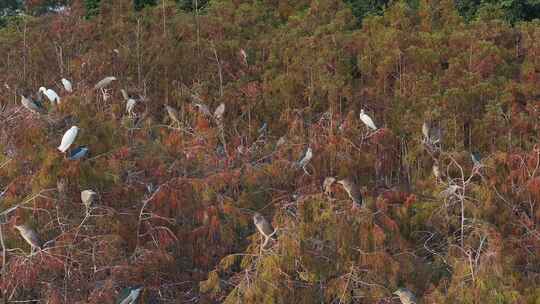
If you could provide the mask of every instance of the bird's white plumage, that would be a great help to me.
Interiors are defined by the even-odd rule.
[[[99,81],[94,87],[94,89],[100,89],[105,87],[109,85],[114,81],[118,79],[117,78],[113,76],[108,76]]]
[[[97,193],[95,191],[91,190],[85,190],[81,192],[81,200],[86,207],[89,208],[91,208],[90,207],[96,198],[97,197]]]
[[[72,83],[68,80],[64,78],[62,78],[61,81],[63,85],[65,90],[70,93],[74,91],[73,90]]]
[[[65,132],[62,138],[60,146],[57,148],[63,153],[65,153],[75,140],[79,130],[80,129],[76,126],[72,126],[70,129]]]
[[[366,113],[365,115],[363,108],[360,113],[360,120],[369,128],[373,130],[377,130],[377,128],[372,119]]]
[[[131,98],[129,98],[126,103],[126,113],[127,113],[132,116],[133,112],[136,102],[136,100]]]
[[[298,163],[300,167],[304,168],[309,162],[313,156],[313,155],[311,147],[309,147],[306,152],[304,157]]]
[[[39,90],[42,93],[48,98],[50,102],[53,102],[60,103],[60,98],[58,94],[53,90],[51,89],[47,89],[44,87],[40,87]]]
[[[214,115],[215,119],[219,121],[220,120],[223,118],[223,115],[225,111],[225,105],[226,104],[222,103],[215,109]]]
[[[429,134],[430,128],[427,122],[424,122],[422,126],[422,131],[424,138],[425,141],[429,140]]]

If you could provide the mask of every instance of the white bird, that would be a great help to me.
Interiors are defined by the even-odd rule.
[[[73,90],[72,83],[68,80],[64,78],[62,78],[61,81],[63,85],[65,90],[70,93],[74,91]]]
[[[24,224],[20,224],[22,225],[15,225],[14,227],[19,230],[20,233],[23,238],[31,247],[31,252],[33,253],[35,249],[36,249],[40,250],[42,246],[42,242],[37,233],[31,228]]]
[[[129,98],[126,103],[126,113],[127,113],[132,116],[133,112],[136,102],[136,100],[132,98]]]
[[[365,114],[363,109],[361,109],[360,116],[360,120],[369,128],[373,130],[377,130],[377,128],[372,119],[366,114]]]
[[[448,188],[440,192],[441,197],[445,198],[449,198],[450,196],[454,195],[459,188],[459,186],[455,185],[450,185]]]
[[[225,105],[226,104],[222,103],[215,109],[214,116],[214,117],[217,121],[221,121],[223,117],[223,115],[225,111]]]
[[[399,297],[402,304],[416,304],[417,302],[416,298],[412,292],[405,288],[400,288],[393,293]]]
[[[430,126],[429,126],[428,122],[424,121],[422,127],[422,133],[424,137],[424,141],[427,142],[429,139]]]
[[[332,191],[331,186],[336,182],[336,178],[332,177],[326,177],[324,181],[323,182],[323,188],[324,192],[326,195],[330,195]]]
[[[277,148],[286,143],[287,139],[286,136],[283,136],[279,138],[276,144],[276,148]]]
[[[174,108],[168,105],[165,106],[165,107],[169,117],[172,121],[178,124],[180,124],[179,115],[178,111]]]
[[[49,100],[50,102],[55,103],[60,103],[60,98],[57,93],[53,90],[51,89],[47,89],[44,87],[40,87],[39,90],[39,92],[43,93]]]
[[[77,126],[72,126],[70,129],[65,132],[62,138],[60,146],[57,148],[63,153],[65,153],[75,140],[77,136],[79,129]]]
[[[438,181],[441,176],[440,169],[438,165],[438,163],[434,163],[432,168],[432,172],[436,179]]]
[[[43,114],[46,112],[44,108],[38,103],[28,98],[21,94],[21,104],[27,109],[34,113],[39,114]]]
[[[311,147],[309,147],[306,151],[303,158],[299,161],[298,162],[298,166],[304,169],[304,171],[307,164],[308,164],[311,159],[312,159],[313,155]]]
[[[212,116],[209,109],[205,104],[199,103],[193,103],[193,106],[197,108],[199,111],[201,113],[206,116]]]
[[[248,65],[247,58],[247,54],[243,48],[239,50],[241,51],[239,52],[241,57],[242,57],[242,62],[243,60],[244,65]]]
[[[81,200],[87,209],[89,209],[96,199],[97,198],[97,194],[95,191],[91,190],[85,190],[81,192]]]
[[[113,81],[117,80],[117,78],[113,76],[108,76],[99,81],[94,87],[94,89],[101,89],[106,87],[112,83]]]

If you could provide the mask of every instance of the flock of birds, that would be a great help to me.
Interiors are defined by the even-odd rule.
[[[21,105],[31,112],[40,115],[46,114],[47,110],[42,103],[42,94],[54,105],[61,103],[61,98],[54,90],[40,87],[36,98],[21,94]],[[74,125],[65,132],[57,149],[70,160],[78,160],[88,155],[89,151],[88,146],[82,145],[70,150],[80,130],[78,126]],[[352,201],[352,209],[361,208],[363,200],[360,188],[352,179],[348,178],[338,180],[334,177],[327,177],[323,183],[323,189],[326,194],[330,194],[332,185],[336,183],[341,185]],[[277,231],[260,213],[256,212],[253,216],[253,223],[263,238],[262,248],[266,248],[270,240],[275,238]],[[31,247],[31,255],[37,250],[41,250],[45,245],[34,230],[25,224],[13,226],[20,232],[22,237]],[[422,127],[423,143],[430,147],[437,147],[440,143],[442,135],[440,129],[425,122]],[[214,118],[221,128],[226,105],[222,102],[212,114],[206,104],[193,102],[194,106],[203,114]],[[126,288],[117,303],[126,304],[135,303],[143,287],[138,286]],[[81,200],[86,209],[87,214],[99,196],[94,190],[88,189],[81,191]],[[415,304],[416,300],[412,292],[404,288],[400,288],[394,292],[404,304]],[[313,156],[312,147],[308,147],[303,156],[296,164],[300,168],[308,175],[306,168]],[[126,113],[131,115],[138,100],[129,96],[125,90],[121,89],[122,96],[126,104]],[[362,108],[359,118],[370,131],[379,131],[373,120]],[[103,79],[94,86],[94,90],[101,90],[105,99],[106,95],[104,89],[117,79],[112,76]],[[166,104],[165,109],[170,119],[173,124],[180,124],[178,110]],[[62,77],[61,82],[65,91],[69,93],[73,93],[73,84],[68,80]],[[450,184],[448,188],[441,193],[446,197],[456,192],[459,186]],[[479,153],[472,153],[471,158],[476,168],[482,167]],[[431,171],[438,180],[441,175],[436,159]],[[279,139],[277,146],[284,141],[284,137]]]

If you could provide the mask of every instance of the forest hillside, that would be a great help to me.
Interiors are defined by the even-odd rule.
[[[414,293],[417,303],[540,304],[540,25],[537,1],[471,1],[433,0],[404,1],[280,0],[146,1],[119,0],[25,1],[12,0],[0,7],[0,303],[232,303],[414,303],[405,297]]]

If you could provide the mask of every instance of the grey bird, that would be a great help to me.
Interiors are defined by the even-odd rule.
[[[474,165],[474,167],[482,167],[481,156],[479,152],[472,152],[471,155],[471,159]]]
[[[417,302],[416,298],[412,292],[405,288],[400,288],[393,293],[399,297],[402,304],[416,304]]]
[[[358,186],[351,180],[347,178],[345,179],[339,180],[337,183],[341,184],[352,200],[353,202],[353,208],[359,208],[362,204],[363,199],[362,198],[361,192]]]
[[[78,160],[88,155],[89,151],[89,149],[85,146],[80,146],[75,149],[69,152],[68,160]]]
[[[117,301],[116,304],[132,304],[136,303],[137,299],[138,299],[143,288],[143,286],[136,286],[134,287],[128,287],[123,290],[122,291],[119,296]]]
[[[165,106],[168,115],[171,121],[172,121],[175,123],[180,124],[179,116],[178,111],[174,108],[168,105]]]
[[[260,213],[256,212],[253,217],[253,220],[255,225],[257,229],[261,234],[264,238],[264,242],[262,246],[264,248],[268,242],[270,238],[274,237],[273,236],[276,232],[272,226]]]
[[[104,78],[97,83],[96,84],[94,87],[94,89],[101,89],[106,87],[112,83],[113,81],[117,80],[117,78],[113,76],[109,76]]]
[[[14,225],[14,226],[20,233],[23,238],[31,247],[31,253],[33,253],[36,249],[41,250],[43,244],[39,236],[33,229],[28,226],[24,224],[20,224],[22,225]]]
[[[307,164],[309,163],[313,156],[313,153],[311,147],[308,147],[308,148],[305,153],[301,160],[298,161],[297,164],[299,167],[303,169],[305,173],[309,175],[309,174],[306,169]]]
[[[331,186],[336,182],[336,178],[332,177],[326,177],[324,181],[323,182],[323,190],[326,195],[330,196],[331,194]]]
[[[95,191],[91,190],[83,190],[85,191],[81,191],[81,201],[88,210],[97,199],[97,194]]]
[[[24,107],[30,111],[36,114],[44,114],[47,112],[46,111],[41,104],[36,101],[33,101],[32,99],[21,94],[21,103],[23,106]]]

